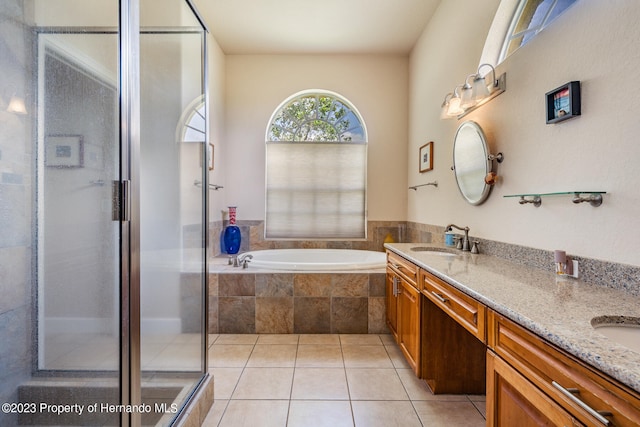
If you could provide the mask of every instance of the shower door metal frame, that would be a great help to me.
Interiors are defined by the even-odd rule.
[[[124,405],[141,405],[140,328],[140,188],[139,184],[140,168],[140,51],[139,39],[140,27],[140,9],[139,0],[119,0],[120,7],[119,24],[119,61],[120,147],[120,189],[119,193],[121,252],[120,263],[121,282],[120,296],[120,403]],[[122,427],[137,426],[141,424],[140,414],[122,412],[120,423]]]

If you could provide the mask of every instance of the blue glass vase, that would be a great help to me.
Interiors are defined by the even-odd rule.
[[[224,231],[223,240],[225,252],[229,254],[236,254],[239,252],[241,241],[241,235],[240,228],[235,225],[228,225]]]
[[[241,235],[240,228],[236,224],[236,206],[229,206],[229,225],[225,228],[223,236],[223,240],[224,250],[227,254],[235,254],[239,252],[241,241]]]

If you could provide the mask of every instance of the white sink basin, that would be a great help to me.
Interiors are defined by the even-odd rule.
[[[613,341],[634,351],[640,353],[640,318],[617,316],[601,316],[591,320],[592,327],[599,333],[605,336]]]
[[[437,247],[423,246],[418,246],[410,248],[411,251],[420,252],[427,252],[430,254],[446,256],[457,256],[461,252],[455,249]]]

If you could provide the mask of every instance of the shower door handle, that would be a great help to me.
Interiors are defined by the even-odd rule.
[[[112,217],[113,221],[130,221],[130,180],[125,180],[123,181],[113,181],[112,186]]]

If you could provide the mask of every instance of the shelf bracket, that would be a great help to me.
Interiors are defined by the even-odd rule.
[[[589,202],[590,206],[597,207],[602,204],[603,200],[602,194],[595,194],[591,193],[586,196],[581,196],[581,193],[575,191],[573,199],[572,198],[573,203],[577,204],[585,202]]]
[[[524,195],[520,196],[519,204],[523,205],[526,204],[531,203],[536,207],[540,207],[542,202],[541,197],[542,196],[536,195],[532,196],[532,199],[526,199]]]

